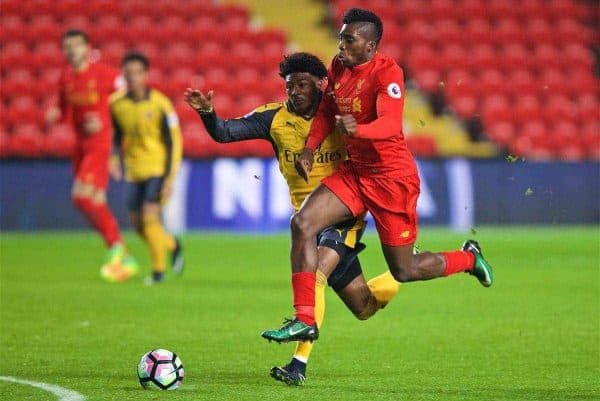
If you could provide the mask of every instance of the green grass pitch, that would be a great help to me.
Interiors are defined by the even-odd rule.
[[[271,365],[287,363],[294,346],[270,344],[259,337],[261,330],[278,326],[282,318],[292,314],[288,259],[289,239],[286,234],[267,236],[237,236],[222,234],[190,234],[184,237],[188,266],[182,278],[169,276],[167,283],[150,288],[142,286],[142,275],[124,285],[101,282],[98,269],[104,253],[99,238],[90,233],[1,234],[0,375],[54,384],[77,391],[91,400],[345,400],[600,400],[599,227],[554,227],[542,228],[479,228],[475,236],[495,269],[496,283],[491,289],[482,288],[475,279],[465,274],[427,282],[404,284],[393,302],[367,322],[357,321],[329,288],[325,323],[310,362],[305,387],[295,388],[274,381],[267,375]],[[184,363],[186,376],[181,389],[173,392],[143,391],[136,380],[135,367],[142,354],[159,346],[178,352]],[[421,249],[446,250],[458,247],[465,236],[442,229],[422,229],[418,243]],[[54,395],[28,386],[0,382],[0,400],[56,400]],[[376,236],[366,236],[367,249],[361,256],[367,277],[372,277],[385,269]],[[126,238],[144,266],[149,262],[144,245],[131,233]]]

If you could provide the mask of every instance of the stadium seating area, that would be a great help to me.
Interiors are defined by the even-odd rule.
[[[340,27],[343,12],[350,7],[364,7],[374,11],[384,19],[384,35],[381,51],[395,57],[413,78],[420,89],[431,94],[440,93],[459,118],[467,120],[480,119],[489,138],[514,154],[537,159],[600,160],[600,81],[594,71],[597,67],[592,48],[600,44],[600,33],[597,23],[600,19],[598,3],[566,0],[331,0],[330,10],[335,26]]]
[[[385,29],[381,50],[395,57],[424,94],[440,96],[453,112],[468,123],[481,121],[485,134],[496,144],[512,153],[532,158],[574,160],[600,160],[600,86],[592,48],[600,44],[598,8],[585,1],[555,0],[330,0],[330,12],[337,30],[345,9],[360,5],[375,11],[384,19]],[[242,156],[268,156],[273,153],[269,144],[260,142],[224,145],[216,144],[210,139],[193,111],[183,102],[182,91],[188,85],[215,90],[215,105],[221,115],[228,117],[245,114],[260,103],[284,98],[283,85],[277,74],[278,61],[286,51],[286,35],[278,30],[253,28],[249,23],[249,10],[243,6],[200,0],[63,0],[59,2],[40,0],[0,0],[0,157],[66,157],[74,147],[74,135],[68,125],[44,127],[44,110],[56,101],[56,83],[64,62],[59,39],[66,28],[77,27],[88,31],[96,48],[95,57],[116,67],[125,51],[136,48],[151,57],[151,81],[173,100],[183,124],[185,155],[193,157]],[[461,150],[453,153],[462,155],[490,154],[489,149],[480,152],[464,140],[466,134],[446,136],[446,128],[433,135],[412,136],[409,140],[412,149],[422,157],[452,154],[460,137]],[[415,111],[412,123],[413,133],[419,134],[422,130],[414,123],[426,119]]]
[[[234,5],[219,5],[203,0],[63,0],[56,2],[41,0],[0,0],[0,63],[1,85],[0,120],[0,157],[65,157],[71,153],[74,145],[74,135],[69,125],[44,127],[44,110],[56,101],[56,84],[64,61],[60,44],[61,35],[66,29],[74,27],[88,31],[95,49],[95,57],[116,67],[125,51],[135,48],[144,52],[151,58],[151,82],[171,97],[182,121],[185,154],[194,157],[238,156],[243,155],[268,156],[273,154],[270,144],[257,141],[253,143],[222,145],[212,142],[194,112],[183,102],[182,92],[189,85],[214,90],[216,108],[222,116],[229,117],[245,114],[262,103],[285,97],[283,84],[278,74],[278,64],[286,49],[286,35],[281,31],[250,28],[248,8]]]

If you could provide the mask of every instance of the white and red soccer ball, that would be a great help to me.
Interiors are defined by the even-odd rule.
[[[184,377],[184,371],[181,359],[173,352],[163,349],[156,349],[143,355],[138,365],[137,372],[140,383],[144,389],[158,388],[164,390],[174,390],[179,387]]]

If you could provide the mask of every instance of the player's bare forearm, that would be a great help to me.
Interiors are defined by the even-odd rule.
[[[304,148],[301,154],[298,158],[295,163],[295,167],[299,175],[308,183],[309,176],[313,166],[314,158],[313,150],[309,148]]]

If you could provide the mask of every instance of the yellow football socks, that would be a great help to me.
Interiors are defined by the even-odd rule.
[[[154,272],[164,272],[166,269],[166,264],[165,260],[167,251],[175,250],[176,243],[174,237],[165,231],[157,217],[144,216],[143,222],[144,236],[149,245]]]
[[[371,291],[373,295],[377,301],[379,308],[385,307],[393,298],[397,293],[399,291],[400,283],[396,281],[392,275],[389,270],[384,273],[373,278],[367,282],[367,285]]]
[[[324,318],[325,310],[325,290],[327,282],[327,279],[321,271],[317,270],[316,274],[315,293],[315,320],[319,329],[321,329]],[[297,346],[294,355],[295,358],[302,362],[306,363],[312,350],[313,345],[312,342],[306,341],[297,342]]]

